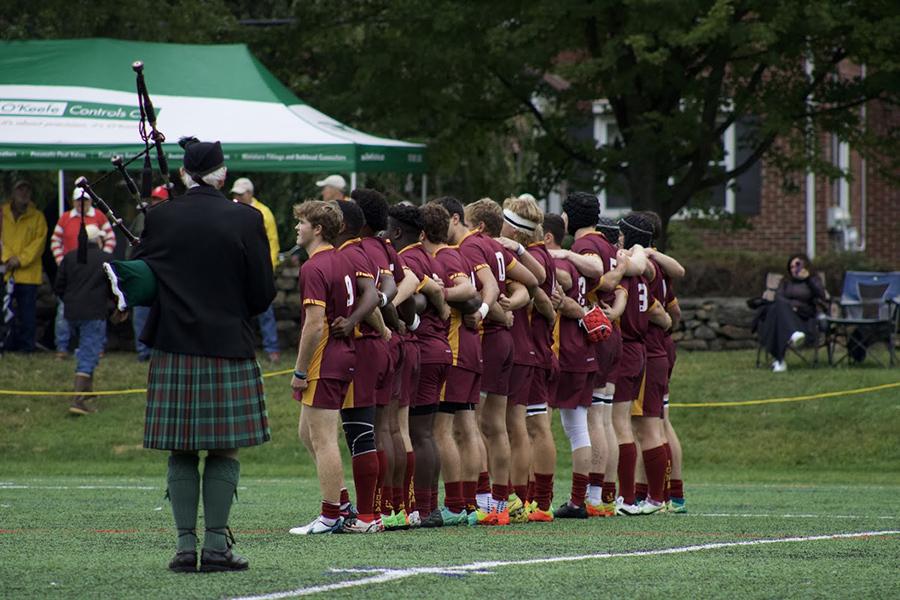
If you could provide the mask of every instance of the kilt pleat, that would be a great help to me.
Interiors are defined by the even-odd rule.
[[[165,450],[227,449],[259,445],[271,439],[260,368],[256,359],[234,359],[197,356],[154,351],[150,361],[143,447]]]

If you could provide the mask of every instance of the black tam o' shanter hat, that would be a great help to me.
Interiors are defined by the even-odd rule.
[[[185,151],[183,162],[184,170],[196,177],[202,177],[224,166],[224,155],[219,141],[213,142],[202,142],[193,137],[187,137],[179,139],[179,143]]]

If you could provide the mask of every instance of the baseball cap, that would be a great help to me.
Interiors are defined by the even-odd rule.
[[[254,188],[253,184],[249,178],[242,177],[235,180],[231,189],[229,193],[238,194],[242,194],[247,192],[254,193]]]
[[[165,185],[161,185],[154,188],[151,193],[151,198],[164,199],[168,199],[168,193],[167,189]]]
[[[29,181],[24,179],[18,179],[14,184],[12,188],[14,190],[24,186],[25,187],[31,188],[31,185]]]
[[[82,199],[80,198],[84,198],[87,200],[91,200],[90,196],[86,193],[84,189],[80,187],[75,187],[72,192],[72,199],[76,201]]]
[[[346,187],[346,180],[342,176],[336,174],[330,175],[324,179],[316,182],[317,187],[322,187],[329,186],[337,188],[343,191]]]

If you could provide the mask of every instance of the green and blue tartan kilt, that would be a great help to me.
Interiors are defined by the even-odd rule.
[[[150,359],[144,438],[144,447],[165,450],[227,449],[259,445],[271,439],[260,368],[256,359],[231,359],[189,355],[154,351]]]

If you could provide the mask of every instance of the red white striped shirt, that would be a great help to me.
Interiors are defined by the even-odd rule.
[[[73,209],[62,214],[55,227],[50,241],[51,251],[57,264],[61,262],[64,255],[78,247],[78,238],[81,222],[81,215],[77,209]],[[105,215],[91,206],[85,214],[85,225],[93,224],[100,228],[104,236],[104,243],[103,250],[108,253],[112,253],[116,246],[116,237]]]

